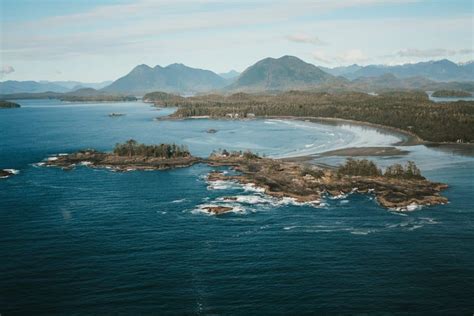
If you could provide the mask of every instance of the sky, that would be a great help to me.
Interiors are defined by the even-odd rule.
[[[88,82],[114,80],[124,75],[137,65],[141,64],[165,66],[172,63],[182,63],[192,67],[207,69],[220,73],[234,69],[241,71],[263,58],[293,55],[316,65],[331,67],[354,64],[398,64],[447,58],[456,62],[474,60],[474,0],[254,0],[250,1],[216,0],[0,0],[0,80],[48,80],[52,81],[73,80]]]

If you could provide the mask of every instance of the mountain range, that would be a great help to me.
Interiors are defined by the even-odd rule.
[[[381,65],[370,65],[366,66],[354,65],[331,68],[318,67],[293,56],[285,56],[278,58],[265,58],[250,66],[241,73],[234,70],[227,73],[217,74],[209,70],[199,69],[176,63],[163,67],[158,65],[153,68],[147,65],[141,65],[137,66],[124,76],[112,82],[92,83],[83,83],[75,81],[50,82],[46,81],[8,81],[0,82],[0,94],[42,93],[48,91],[56,93],[66,93],[84,88],[93,88],[99,90],[103,94],[130,95],[143,95],[149,92],[160,91],[185,95],[210,92],[232,92],[243,91],[254,92],[265,91],[304,90],[308,89],[329,91],[344,90],[374,91],[384,89],[419,89],[432,90],[440,88],[462,89],[472,91],[474,83],[474,62],[457,64],[445,59],[440,60],[393,66]]]
[[[128,74],[118,79],[102,90],[112,93],[130,93],[138,95],[154,91],[171,92],[185,94],[189,94],[209,91],[221,88],[227,85],[227,80],[213,72],[208,70],[193,68],[180,64],[175,63],[164,67],[158,65],[153,68],[143,64],[136,67]]]
[[[392,74],[399,78],[422,77],[435,81],[441,81],[445,82],[450,81],[474,81],[474,61],[458,64],[444,58],[443,60],[423,62],[391,66],[385,65],[375,65],[361,66],[356,64],[347,66],[331,68],[319,67],[329,73],[338,76],[342,76],[351,80],[363,77],[369,77],[380,76],[386,74]]]
[[[77,81],[19,81],[7,80],[9,81],[0,82],[0,94],[32,93],[52,92],[63,93],[72,91],[77,90],[83,88],[89,88],[100,89],[112,83],[111,81],[106,81],[98,83],[85,83]]]

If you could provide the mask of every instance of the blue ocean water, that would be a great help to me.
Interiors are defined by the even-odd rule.
[[[430,179],[448,183],[450,187],[444,194],[450,199],[450,204],[401,213],[389,211],[377,205],[371,196],[354,194],[340,199],[325,199],[323,206],[317,208],[269,199],[251,188],[227,184],[208,184],[203,178],[212,169],[204,164],[177,170],[119,173],[83,167],[70,171],[34,166],[49,155],[91,147],[101,150],[111,150],[114,144],[132,138],[148,143],[173,142],[187,144],[194,154],[203,156],[218,148],[249,149],[274,157],[293,156],[349,146],[384,146],[396,142],[399,137],[371,129],[345,125],[335,126],[280,120],[230,121],[191,120],[185,121],[153,121],[154,117],[170,113],[173,109],[157,110],[143,103],[72,104],[51,100],[24,100],[20,109],[0,111],[0,168],[14,168],[21,172],[16,176],[0,181],[0,245],[2,252],[0,268],[0,313],[5,314],[226,314],[384,313],[389,314],[471,314],[474,310],[474,183],[474,158],[417,146],[408,147],[408,157],[383,157],[375,159],[382,165],[413,159]],[[221,198],[228,195],[238,195],[234,213],[219,217],[207,215],[200,211],[202,205],[223,203]],[[318,162],[337,163],[343,158],[320,158]],[[109,112],[126,113],[123,117],[109,118]],[[216,134],[205,133],[208,128],[218,129]]]

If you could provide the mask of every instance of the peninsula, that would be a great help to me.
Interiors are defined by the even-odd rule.
[[[190,97],[174,97],[164,94],[150,94],[149,101],[154,101],[156,106],[171,106],[179,109],[167,119],[182,119],[196,117],[205,117],[221,119],[245,119],[277,117],[340,119],[390,127],[418,137],[423,140],[431,142],[470,143],[474,142],[474,101],[467,101],[447,102],[442,104],[431,101],[426,93],[421,91],[391,91],[374,95],[358,92],[346,92],[334,93],[303,91],[291,91],[273,94],[257,94],[237,93],[229,95],[221,95],[215,94]]]
[[[384,172],[371,161],[348,159],[345,164],[335,168],[321,168],[305,164],[262,157],[250,152],[229,152],[225,150],[211,154],[208,158],[200,158],[192,156],[186,147],[173,144],[149,145],[140,144],[132,139],[123,144],[117,144],[112,154],[90,150],[48,158],[43,164],[47,166],[54,166],[69,170],[79,164],[95,168],[106,168],[118,171],[145,170],[161,170],[173,168],[187,167],[197,163],[206,163],[212,166],[228,166],[236,170],[237,174],[228,175],[220,171],[213,171],[207,177],[208,181],[232,181],[244,184],[251,184],[262,189],[266,194],[278,198],[291,198],[298,202],[318,205],[326,194],[334,197],[356,192],[373,194],[380,205],[388,208],[401,210],[409,208],[413,205],[434,205],[447,203],[447,199],[439,194],[447,188],[446,184],[431,182],[424,178],[414,163],[409,161],[405,167],[398,164],[387,167]],[[213,214],[225,213],[229,208],[211,208],[207,211]]]

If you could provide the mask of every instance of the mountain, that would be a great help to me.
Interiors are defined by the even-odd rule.
[[[344,89],[349,90],[367,92],[377,92],[399,90],[420,90],[424,91],[445,90],[455,90],[474,91],[474,82],[458,82],[454,81],[448,82],[443,82],[435,81],[419,76],[403,78],[399,78],[392,74],[387,73],[379,76],[357,78],[350,82],[345,84]],[[332,90],[330,86],[327,90]]]
[[[342,76],[349,75],[363,68],[364,67],[356,64],[352,64],[354,65],[344,66],[340,66],[332,68],[330,68],[319,66],[318,67],[322,70],[332,75],[337,76]]]
[[[75,90],[82,88],[93,88],[98,89],[102,88],[111,83],[111,81],[102,82],[98,83],[85,83],[77,81],[5,81],[0,83],[0,94],[30,93],[55,92],[61,92],[59,93],[67,92]]]
[[[140,65],[135,67],[131,72],[115,81],[111,84],[101,90],[108,92],[121,93],[144,94],[149,92],[158,91],[178,93],[184,94],[208,91],[223,88],[226,84],[226,80],[215,73],[211,71],[193,68],[180,64],[172,64],[163,68],[158,65],[153,68],[146,65]]]
[[[271,58],[266,58],[247,68],[228,89],[233,90],[240,90],[257,91],[303,89],[310,88],[329,81],[336,80],[336,78],[313,65],[305,62],[298,58],[293,56],[284,56],[277,59]]]
[[[24,81],[14,81],[10,80],[8,81],[0,82],[0,94],[28,93],[37,93],[50,91],[53,92],[64,92],[69,91],[69,89],[60,85],[53,83],[48,82]]]
[[[346,67],[326,68],[326,71],[335,75],[341,75],[351,80],[362,77],[374,77],[386,74],[392,74],[400,78],[417,77],[421,76],[434,81],[474,81],[474,63],[470,62],[462,64],[457,64],[444,58],[443,60],[423,62],[408,64],[390,66],[386,65],[370,65],[362,67],[357,65],[348,66]]]
[[[92,83],[75,81],[40,81],[40,83],[53,83],[67,88],[71,91],[76,90],[82,88],[87,88],[100,89],[105,87],[111,84],[113,82],[111,81],[105,81],[96,83]]]
[[[225,79],[232,79],[237,78],[240,74],[240,73],[234,70],[230,70],[229,72],[223,73],[219,73],[219,77],[220,76]]]

